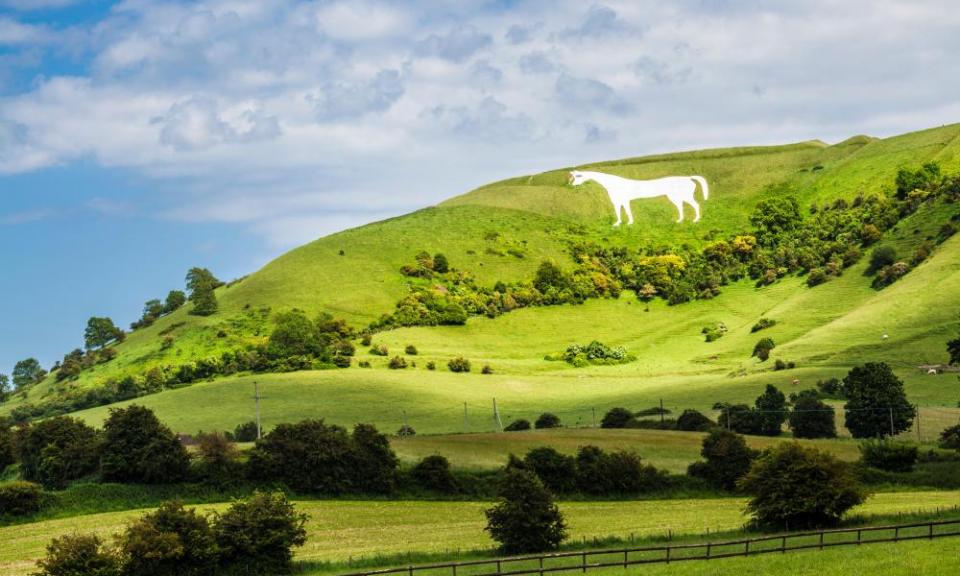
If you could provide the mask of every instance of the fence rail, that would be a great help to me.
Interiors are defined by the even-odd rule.
[[[342,576],[378,576],[398,574],[409,576],[440,576],[445,573],[454,576],[517,576],[572,571],[586,572],[591,569],[621,567],[625,568],[636,565],[697,560],[707,560],[812,549],[822,549],[839,546],[858,545],[960,536],[960,519],[906,524],[863,527],[779,534],[747,539],[684,544],[562,552],[538,555],[527,555],[444,563],[424,564],[349,573]]]

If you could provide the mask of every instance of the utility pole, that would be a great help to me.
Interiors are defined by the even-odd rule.
[[[660,417],[661,425],[664,421],[664,414],[663,401],[661,397],[660,402]]]
[[[916,421],[917,435],[918,443],[922,443],[921,427],[920,414],[920,410],[918,405],[915,406],[916,416]]]
[[[464,433],[468,433],[469,431],[468,410],[467,404],[468,403],[464,402]]]
[[[262,438],[261,416],[260,403],[261,398],[260,395],[259,385],[257,381],[254,381],[255,391],[256,418],[257,432],[257,438],[258,440]]]
[[[596,409],[594,408],[592,408],[592,427],[595,428],[596,428]]]
[[[502,423],[499,412],[497,406],[496,398],[493,398],[493,403],[494,421],[498,432],[503,432],[503,428]]]
[[[404,428],[409,428],[406,410],[402,410],[403,422]]]
[[[888,407],[889,412],[890,426],[890,430],[891,440],[895,435],[894,431],[894,427],[893,412],[892,407]]]

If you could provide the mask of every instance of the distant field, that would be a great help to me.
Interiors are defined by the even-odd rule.
[[[485,521],[482,512],[490,504],[477,502],[304,501],[297,507],[310,515],[308,544],[296,554],[300,560],[341,562],[362,557],[407,553],[451,553],[490,548],[493,544],[483,529]],[[668,530],[677,535],[736,530],[746,521],[742,511],[745,501],[739,497],[701,500],[666,500],[611,502],[561,502],[561,508],[566,515],[572,540],[600,538],[609,536],[638,537],[665,535]],[[130,519],[138,516],[142,510],[75,517],[0,528],[0,576],[27,575],[51,538],[75,532],[94,532],[107,537],[121,530]],[[960,492],[952,491],[877,494],[852,513],[871,515],[930,511],[960,505]],[[197,506],[201,510],[221,510],[225,505]]]

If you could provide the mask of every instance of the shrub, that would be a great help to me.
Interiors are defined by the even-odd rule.
[[[193,509],[185,509],[180,502],[165,502],[155,511],[144,516],[127,527],[126,531],[118,538],[119,547],[125,574],[141,576],[205,576],[215,571],[218,553],[213,531],[206,518],[200,515]]]
[[[59,416],[35,424],[26,429],[19,444],[19,452],[21,460],[21,475],[25,480],[39,482],[47,489],[62,489],[71,481],[81,478],[95,472],[100,448],[100,438],[96,431],[79,420],[64,416]]]
[[[369,334],[364,334],[361,339],[361,345],[367,347],[365,346],[370,346],[372,342],[372,336]]]
[[[5,418],[0,417],[0,477],[6,468],[16,462],[16,453],[14,443],[14,434],[11,428],[11,422]]]
[[[608,411],[601,420],[601,428],[628,428],[634,420],[633,413],[625,408],[619,407],[615,407]]]
[[[201,433],[196,436],[197,454],[197,474],[202,482],[221,487],[237,483],[243,476],[242,466],[238,460],[236,447],[224,434],[218,433]]]
[[[372,367],[370,362],[365,360],[361,360],[357,365],[361,368],[370,368]]]
[[[380,344],[370,348],[370,354],[380,356],[388,356],[389,352],[387,346],[383,345],[384,344]]]
[[[395,487],[397,476],[398,459],[390,446],[389,440],[386,435],[380,433],[374,425],[360,423],[355,425],[351,436],[352,452],[353,485],[355,490],[370,493],[384,494],[392,491]]]
[[[220,564],[230,572],[254,575],[285,574],[292,572],[292,548],[301,546],[306,542],[307,534],[305,527],[307,516],[298,513],[283,493],[268,493],[255,492],[248,500],[235,502],[224,514],[215,517],[214,524],[215,540],[220,552]]]
[[[849,465],[838,460],[829,453],[812,448],[806,448],[795,442],[785,442],[769,449],[754,462],[749,471],[738,483],[738,487],[753,496],[747,506],[756,524],[789,529],[835,525],[846,511],[864,501],[866,494]]]
[[[769,354],[772,349],[775,348],[775,342],[770,338],[764,338],[758,341],[753,350],[752,355],[753,357],[757,357],[760,361],[765,361],[769,358]]]
[[[633,452],[621,451],[607,453],[595,446],[585,446],[580,448],[576,457],[576,482],[578,489],[584,493],[602,496],[635,494],[660,488],[664,483],[664,477],[652,466],[643,465],[640,457]]]
[[[762,420],[758,412],[746,404],[734,404],[736,405],[720,404],[721,413],[718,419],[718,425],[722,428],[727,429],[740,434],[761,434]]]
[[[834,409],[820,400],[815,389],[799,393],[789,417],[789,425],[795,438],[836,438],[836,430]]]
[[[408,437],[415,436],[416,432],[414,428],[407,424],[403,424],[398,430],[396,434],[399,437]]]
[[[683,431],[707,431],[716,426],[716,424],[706,416],[698,411],[691,409],[687,409],[677,418],[676,429]]]
[[[713,429],[702,441],[701,455],[705,461],[693,463],[688,469],[689,475],[702,478],[715,487],[730,491],[735,490],[737,481],[747,473],[753,460],[756,456],[756,452],[747,446],[743,436],[723,429]]]
[[[559,417],[551,413],[543,413],[535,420],[534,427],[537,429],[544,429],[557,428],[561,426],[561,422]]]
[[[778,436],[781,432],[782,426],[788,417],[787,410],[786,399],[783,393],[778,390],[775,386],[768,384],[765,389],[764,393],[756,399],[755,403],[757,418],[759,422],[759,433],[768,436]]]
[[[487,375],[493,374],[495,372],[489,364],[485,364],[482,368],[481,373]]]
[[[618,364],[632,361],[636,358],[629,355],[623,347],[611,348],[598,341],[593,341],[586,345],[575,344],[568,347],[563,355],[565,361],[578,367],[581,367],[593,364]]]
[[[841,381],[836,378],[831,378],[826,380],[821,380],[817,382],[817,388],[820,393],[827,396],[841,398],[845,398],[845,391]]]
[[[186,478],[189,466],[189,455],[184,447],[170,429],[161,423],[152,411],[142,406],[132,405],[126,408],[112,409],[104,425],[104,441],[101,456],[101,475],[105,481],[127,483],[162,484],[180,482]]]
[[[902,382],[885,363],[867,363],[861,367],[854,367],[844,379],[844,388],[848,401],[845,406],[845,425],[854,438],[873,438],[894,435],[909,429],[916,414],[916,410],[907,400]]]
[[[47,545],[45,557],[37,562],[38,571],[34,576],[117,576],[121,575],[119,558],[113,553],[103,547],[100,538],[94,535],[84,535],[74,534],[55,538]]]
[[[890,472],[909,472],[913,470],[918,458],[918,447],[914,445],[884,441],[867,441],[860,444],[861,461],[867,466]]]
[[[413,345],[407,345],[405,348],[405,353],[408,355],[416,355],[419,353],[418,352],[417,348]]]
[[[769,319],[764,317],[759,319],[751,328],[751,332],[754,333],[764,329],[769,328],[776,325],[777,321],[773,319]]]
[[[350,356],[338,355],[334,356],[332,360],[334,365],[339,368],[349,368],[352,364],[352,359]]]
[[[531,426],[529,421],[525,419],[517,419],[512,422],[505,427],[504,431],[508,432],[530,430]]]
[[[538,477],[548,489],[554,493],[570,493],[576,489],[576,462],[573,457],[562,454],[550,447],[540,447],[529,450],[523,460],[524,466]]]
[[[873,274],[884,268],[893,264],[897,261],[897,257],[896,250],[891,246],[886,245],[876,247],[871,254],[870,263],[867,272],[869,274]]]
[[[407,369],[407,362],[403,357],[399,356],[394,356],[389,362],[388,367],[391,369]]]
[[[939,440],[939,447],[946,449],[951,449],[960,451],[960,423],[951,427],[946,428],[941,432]]]
[[[41,486],[32,482],[16,481],[0,485],[0,517],[5,515],[14,516],[25,516],[39,512],[45,505],[47,498]]]
[[[494,540],[499,543],[502,552],[508,554],[541,552],[556,549],[566,536],[566,526],[563,518],[550,493],[532,472],[516,468],[507,468],[500,483],[497,503],[485,512],[488,521],[486,529]]]
[[[427,361],[426,366],[427,370],[432,371],[436,370],[436,363],[433,361]]]
[[[457,483],[451,472],[449,461],[444,456],[438,455],[431,455],[424,458],[414,466],[411,472],[411,476],[418,485],[429,490],[445,493],[455,493],[457,490]]]
[[[237,442],[252,442],[257,439],[259,430],[256,421],[250,421],[237,425],[233,433],[233,440]]]
[[[808,275],[806,283],[807,283],[808,287],[814,287],[821,284],[825,283],[829,278],[828,274],[821,268],[817,267],[811,269]]]
[[[458,358],[451,359],[448,363],[448,367],[451,372],[459,373],[462,372],[470,372],[471,366],[470,361],[462,357],[456,357]]]

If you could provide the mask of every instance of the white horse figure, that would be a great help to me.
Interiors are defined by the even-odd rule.
[[[694,197],[697,183],[701,185],[704,201],[708,198],[708,184],[702,176],[673,176],[650,180],[633,180],[610,174],[588,171],[571,171],[570,176],[570,184],[577,186],[591,180],[599,184],[606,190],[615,209],[617,221],[613,226],[618,226],[622,223],[621,208],[627,212],[628,224],[632,225],[634,221],[630,205],[631,200],[667,196],[678,210],[678,223],[683,221],[683,204],[686,203],[692,206],[695,212],[694,223],[700,220],[700,208]]]

